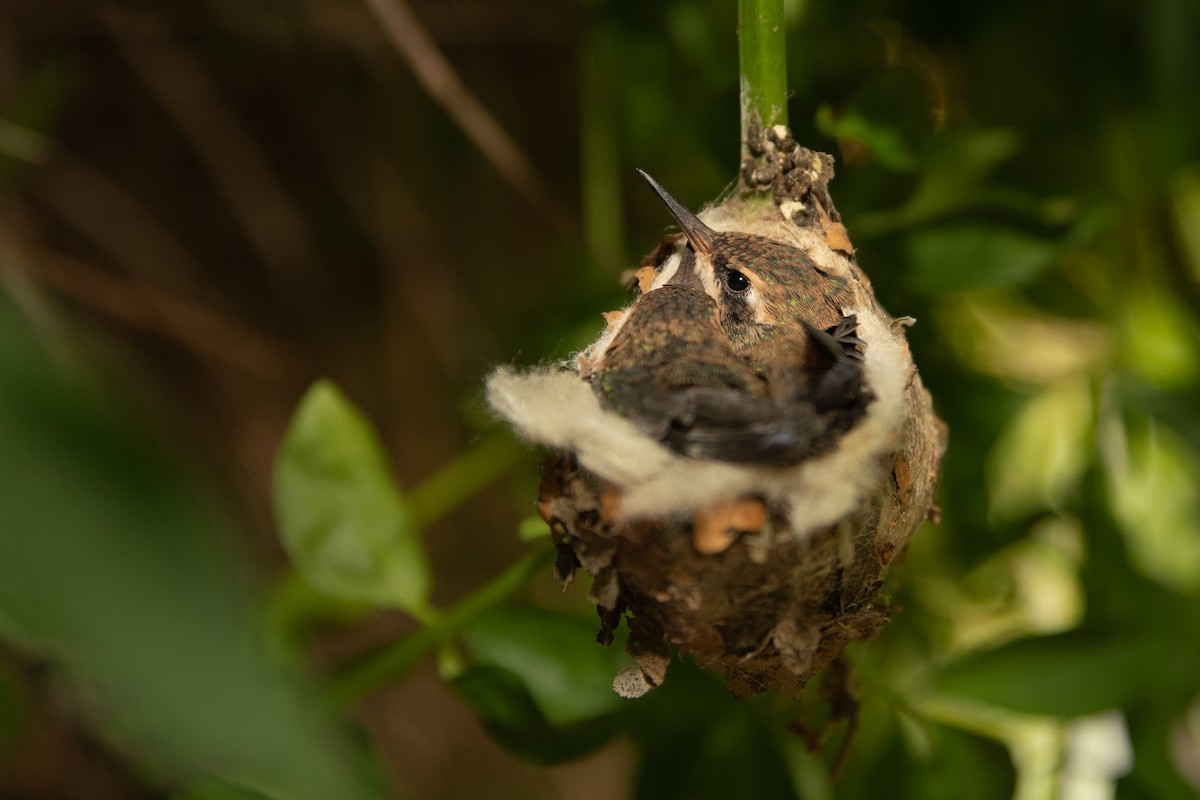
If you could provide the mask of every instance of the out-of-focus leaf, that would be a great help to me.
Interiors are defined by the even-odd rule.
[[[771,717],[763,700],[737,701],[725,693],[720,682],[688,661],[672,663],[664,684],[631,704],[628,734],[638,744],[641,755],[634,796],[640,800],[722,800],[733,797],[760,798],[764,800],[794,800],[797,794],[777,737],[796,735],[784,729],[779,720]]]
[[[267,632],[272,637],[270,644],[283,654],[303,653],[307,635],[317,628],[333,625],[347,626],[358,622],[375,611],[375,606],[365,602],[332,595],[318,589],[294,571],[287,571],[274,587],[265,612]]]
[[[951,697],[944,696],[923,699],[916,706],[923,715],[953,729],[969,732],[1002,743],[1009,751],[1009,760],[1015,769],[1015,784],[1010,796],[1021,798],[1055,798],[1064,755],[1065,722],[1050,716],[1029,714],[959,696]],[[998,770],[992,769],[991,774],[995,776]],[[978,781],[968,781],[968,786]]]
[[[204,781],[172,794],[170,800],[275,800],[269,796],[246,788],[240,787],[217,781]]]
[[[935,136],[929,137],[918,155],[918,162],[921,166],[922,180],[916,191],[905,207],[905,212],[913,222],[927,220],[969,206],[985,193],[985,178],[999,165],[1016,155],[1021,150],[1021,136],[1017,131],[1005,128],[951,127]]]
[[[1166,586],[1187,592],[1200,588],[1200,465],[1181,440],[1164,427],[1149,424],[1128,430],[1114,417],[1106,420],[1104,458],[1108,481],[1110,503],[1122,529],[1133,562],[1141,572]]]
[[[553,725],[559,726],[611,713],[626,704],[612,689],[613,677],[629,660],[619,648],[599,646],[595,640],[598,623],[570,614],[535,608],[500,608],[488,614],[472,625],[464,637],[477,663],[501,667],[519,678],[543,715]]]
[[[916,158],[920,171],[919,182],[907,201],[896,207],[858,215],[848,223],[853,234],[871,236],[935,222],[970,207],[979,205],[997,192],[986,184],[986,176],[1000,163],[1015,155],[1020,150],[1020,137],[1014,130],[958,126],[950,128],[926,139]]]
[[[1157,386],[1168,389],[1177,388],[1191,384],[1200,372],[1200,355],[1197,351],[1200,334],[1196,322],[1170,293],[1139,285],[1125,293],[1121,306],[1123,312],[1119,326],[1122,354],[1129,367]]]
[[[775,732],[752,714],[728,713],[712,719],[697,741],[691,742],[681,736],[676,737],[675,744],[694,745],[687,754],[675,750],[672,760],[665,759],[663,752],[649,749],[639,771],[636,797],[642,800],[675,798],[693,800],[720,800],[733,797],[751,797],[766,800],[794,800],[798,795],[774,738]]]
[[[460,694],[482,719],[491,734],[504,746],[520,757],[540,763],[554,763],[578,758],[604,744],[616,733],[619,723],[618,714],[611,713],[594,716],[571,723],[556,725],[547,720],[523,679],[507,669],[491,664],[477,664],[467,669],[453,680],[453,684]]]
[[[1008,290],[957,294],[945,302],[939,310],[938,321],[943,340],[958,353],[963,366],[978,372],[1033,383],[1051,383],[1099,373],[1111,364],[1112,338],[1108,329],[1101,322],[1070,319],[1048,315]]]
[[[853,111],[836,116],[829,105],[822,105],[817,114],[817,128],[822,133],[840,140],[847,139],[858,142],[877,158],[883,166],[899,171],[911,170],[915,164],[914,155],[897,128]]]
[[[4,296],[0,296],[0,501],[0,613],[10,644],[52,663],[83,698],[95,698],[95,721],[138,762],[147,779],[184,783],[211,776],[276,797],[321,799],[375,797],[375,789],[354,764],[357,758],[294,665],[266,658],[257,635],[259,617],[227,557],[228,526],[168,456],[90,385],[53,366],[40,341]],[[69,362],[70,352],[55,353]]]
[[[962,731],[935,725],[930,761],[922,763],[905,763],[902,774],[907,785],[907,795],[925,800],[959,800],[964,787],[971,787],[972,800],[987,798],[1002,800],[1013,797],[1013,783],[1010,757],[1003,747],[985,738]],[[1006,780],[979,781],[979,775],[1004,776]]]
[[[912,271],[907,279],[913,288],[927,292],[960,290],[1007,286],[1027,281],[1052,264],[1058,252],[1057,246],[1053,243],[1010,228],[980,223],[959,223],[915,231],[905,239],[905,249]]]
[[[1033,714],[1065,717],[1080,716],[1122,707],[1147,687],[1147,675],[1153,673],[1162,652],[1152,641],[1125,636],[1095,637],[1072,633],[1055,636],[1022,640],[998,649],[970,656],[945,669],[934,683],[940,693],[967,697],[1006,709]]]
[[[1,663],[0,665],[0,763],[3,763],[7,750],[21,732],[25,724],[27,711],[23,697],[15,679]]]
[[[519,523],[517,535],[519,540],[524,542],[537,540],[550,536],[550,529],[546,522],[538,516],[532,516],[524,519]]]
[[[1179,171],[1172,182],[1171,196],[1178,235],[1181,241],[1192,279],[1200,281],[1200,165],[1194,164]]]
[[[41,134],[54,129],[56,122],[62,115],[76,76],[63,60],[54,59],[44,62],[21,87],[16,97],[6,97],[0,121],[0,186],[4,186],[13,178],[32,165],[38,164],[48,155],[51,142]]]
[[[299,572],[317,588],[338,596],[396,607],[418,615],[427,615],[431,572],[405,500],[395,486],[377,435],[365,417],[330,382],[318,380],[303,397],[277,456],[273,497],[282,541]]]
[[[969,573],[947,585],[932,580],[920,589],[928,598],[927,607],[949,610],[950,621],[949,651],[959,653],[1000,645],[1022,636],[1060,633],[1075,628],[1083,618],[1084,600],[1079,574],[1084,538],[1082,527],[1076,519],[1050,517],[1040,521],[1026,538],[1004,549]]]
[[[996,519],[1014,519],[1032,511],[1059,506],[1074,487],[1092,455],[1090,443],[1094,414],[1091,388],[1087,380],[1080,379],[1048,387],[1029,401],[1009,423],[988,458],[989,510]]]

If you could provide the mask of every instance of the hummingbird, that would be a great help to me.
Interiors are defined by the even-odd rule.
[[[739,232],[719,232],[712,229],[676,200],[648,174],[638,171],[664,203],[682,231],[696,259],[695,268],[706,290],[720,304],[722,325],[737,349],[752,347],[763,339],[789,333],[798,333],[807,326],[825,330],[842,326],[842,308],[853,304],[854,299],[848,279],[823,272],[807,254],[795,247],[760,236]]]
[[[741,233],[717,233],[679,203],[650,176],[639,170],[679,224],[686,242],[672,274],[663,283],[644,292],[627,311],[588,377],[603,407],[630,420],[643,432],[683,456],[741,463],[789,464],[825,450],[863,415],[871,397],[863,378],[863,356],[854,316],[843,316],[839,303],[849,300],[849,288],[843,279],[821,273],[802,251],[765,238]]]

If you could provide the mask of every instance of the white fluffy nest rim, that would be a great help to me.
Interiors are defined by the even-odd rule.
[[[621,489],[621,514],[630,519],[685,515],[721,502],[756,495],[785,507],[797,537],[840,520],[854,509],[880,478],[880,455],[893,446],[904,417],[906,388],[914,367],[899,334],[871,308],[844,309],[844,313],[857,315],[860,338],[864,340],[865,381],[875,396],[864,419],[840,439],[834,449],[792,466],[739,465],[679,456],[635,428],[629,421],[602,408],[590,385],[563,367],[544,367],[522,372],[506,366],[497,370],[487,379],[486,394],[490,407],[529,442],[574,453],[582,467]]]

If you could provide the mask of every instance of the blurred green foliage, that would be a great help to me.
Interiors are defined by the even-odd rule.
[[[0,632],[7,643],[49,663],[78,691],[92,698],[107,738],[117,747],[137,749],[146,773],[183,787],[216,774],[231,784],[225,795],[245,797],[248,789],[274,797],[374,797],[379,792],[356,765],[350,743],[321,707],[314,687],[293,664],[265,656],[249,594],[220,545],[221,511],[195,495],[185,469],[131,423],[133,413],[97,391],[78,375],[66,374],[12,302],[0,298],[0,440],[0,507],[3,511],[0,568]],[[6,689],[1,695],[6,729],[21,721],[21,696]],[[0,743],[12,748],[11,732]]]
[[[362,7],[337,2],[241,4],[215,1],[157,12],[228,100],[307,226],[312,255],[275,274],[253,260],[220,193],[154,101],[139,105],[114,54],[8,10],[22,79],[0,85],[0,284],[0,636],[0,774],[23,751],[45,684],[27,673],[45,667],[81,704],[80,719],[140,786],[185,797],[368,797],[380,793],[372,753],[416,771],[380,724],[370,745],[349,736],[324,708],[413,676],[423,657],[436,652],[440,675],[513,757],[541,765],[574,760],[616,740],[634,754],[627,790],[632,797],[1079,797],[1089,789],[1125,797],[1186,798],[1200,791],[1200,264],[1200,113],[1191,98],[1200,67],[1200,6],[1191,0],[1063,3],[787,2],[790,118],[797,140],[837,157],[833,196],[879,298],[893,314],[913,316],[912,351],[952,435],[938,494],[943,520],[922,530],[893,569],[887,591],[900,611],[875,641],[848,652],[862,711],[841,778],[829,776],[849,723],[823,719],[820,685],[799,698],[732,702],[712,677],[688,662],[673,664],[665,684],[640,701],[620,701],[607,687],[625,656],[592,643],[596,626],[576,585],[562,601],[512,602],[549,582],[547,546],[528,523],[536,461],[485,426],[476,387],[491,363],[561,358],[596,335],[600,312],[624,301],[617,275],[657,241],[663,213],[632,172],[645,167],[691,208],[721,193],[738,161],[736,3],[716,0],[416,4],[452,63],[543,172],[579,231],[537,220],[393,55]],[[152,320],[127,336],[121,315],[40,263],[48,253],[97,260],[111,273],[183,296],[284,342],[283,377],[212,377],[223,356]],[[230,546],[272,502],[264,489],[234,513],[230,485],[270,486],[269,468],[237,449],[264,436],[244,421],[271,414],[279,534],[299,574],[283,579],[268,605],[249,547]],[[135,258],[164,244],[142,224],[85,217],[91,205],[124,209],[80,163],[117,177],[202,270]],[[320,652],[330,630],[361,629],[377,605],[417,616],[308,677],[294,654]],[[527,795],[467,767],[417,783],[429,797]],[[205,455],[226,470],[220,492],[188,460],[206,437],[238,456]],[[135,367],[116,368],[78,329],[119,340]],[[419,710],[387,706],[418,729],[436,724]],[[331,374],[363,411],[326,383],[300,394],[317,375]],[[542,797],[571,797],[569,787],[541,782]],[[165,394],[167,414],[147,414],[142,403]]]

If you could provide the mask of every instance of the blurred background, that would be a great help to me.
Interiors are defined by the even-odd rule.
[[[526,553],[539,459],[492,423],[481,398],[481,379],[496,365],[546,363],[583,347],[627,296],[620,275],[655,245],[668,220],[633,168],[645,168],[693,209],[716,197],[735,178],[739,157],[736,4],[729,0],[196,0],[188,2],[0,1],[0,798],[481,797],[498,798],[727,797],[1192,797],[1200,793],[1200,117],[1200,6],[1193,0],[939,3],[934,0],[788,1],[790,120],[800,143],[836,156],[832,193],[879,298],[894,316],[914,316],[913,353],[951,435],[939,492],[942,521],[919,532],[884,589],[901,611],[876,640],[849,653],[863,707],[841,781],[827,778],[846,725],[825,736],[804,709],[776,698],[733,704],[707,676],[684,663],[646,700],[618,705],[606,688],[619,657],[590,643],[596,622],[579,583],[564,593],[542,569],[492,621],[468,632],[465,652],[492,672],[460,673],[431,656],[356,702],[330,704],[324,689],[358,657],[420,630],[412,615],[326,595],[295,575],[280,545],[272,507],[272,464],[301,394],[318,377],[329,377],[377,428],[401,492],[415,504],[432,576],[432,605],[452,606]]]

